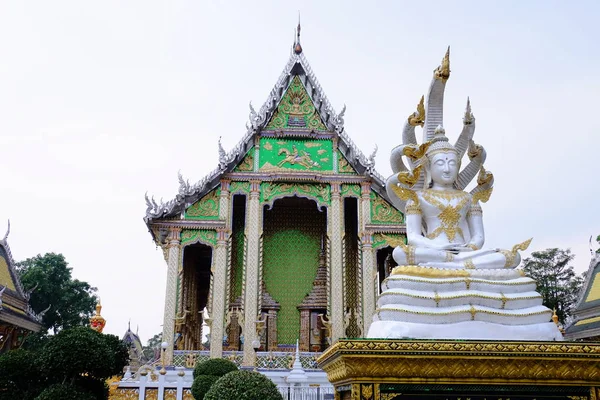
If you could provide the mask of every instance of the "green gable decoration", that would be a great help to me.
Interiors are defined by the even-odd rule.
[[[371,222],[374,224],[389,224],[396,225],[404,223],[404,217],[402,213],[396,209],[379,195],[372,191],[371,194]]]
[[[259,171],[280,171],[284,170],[303,171],[333,171],[333,144],[331,140],[318,140],[286,139],[263,137],[260,142]]]
[[[250,183],[246,181],[235,181],[230,183],[230,193],[233,194],[240,193],[249,194],[250,192]]]
[[[348,174],[357,175],[357,173],[347,160],[342,154],[342,153],[338,151],[337,155],[338,159],[338,173],[341,174]]]
[[[361,189],[360,185],[356,184],[343,184],[341,187],[341,196],[344,197],[353,197],[360,198],[361,196]]]
[[[208,245],[214,248],[217,243],[217,232],[214,230],[202,230],[188,229],[184,229],[181,233],[181,243],[182,247],[191,244],[198,242]]]
[[[220,188],[217,188],[206,195],[188,208],[186,209],[185,214],[185,219],[202,220],[215,220],[219,218],[219,206]]]
[[[329,185],[321,184],[307,184],[285,183],[277,183],[265,182],[261,184],[261,201],[264,203],[272,204],[275,199],[297,195],[295,196],[313,199],[321,206],[328,205],[330,202],[330,189]]]
[[[249,172],[254,171],[254,148],[251,148],[241,162],[234,168],[233,172]]]
[[[279,104],[271,120],[265,129],[270,130],[294,129],[327,131],[327,129],[320,118],[313,103],[304,86],[297,75],[295,76]]]

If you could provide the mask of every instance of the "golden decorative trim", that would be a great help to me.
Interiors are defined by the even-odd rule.
[[[405,214],[408,215],[420,215],[422,214],[422,210],[420,206],[411,201],[412,202],[407,203],[405,209]]]
[[[409,125],[416,127],[416,126],[420,126],[422,127],[424,125],[425,117],[424,96],[422,96],[417,106],[417,111],[412,114],[408,117],[408,121]]]
[[[493,187],[490,187],[490,188],[483,190],[477,192],[473,194],[473,203],[481,202],[486,203],[489,199],[493,191]]]
[[[475,250],[479,250],[479,249],[475,244],[469,243],[471,244],[467,244],[466,247],[470,248],[475,251]]]
[[[448,240],[453,241],[458,233],[464,240],[464,235],[462,230],[459,226],[459,222],[461,218],[460,212],[467,204],[470,200],[470,196],[466,193],[461,191],[447,191],[425,190],[421,192],[424,200],[440,210],[439,218],[440,222],[440,226],[426,236],[430,239],[434,239],[443,233],[447,236]],[[441,200],[449,201],[458,200],[457,204],[453,205],[443,203]]]
[[[474,263],[473,263],[472,259],[468,259],[464,261],[464,267],[467,269],[474,269],[476,268]]]
[[[468,271],[461,269],[442,269],[438,268],[424,267],[413,265],[402,265],[395,267],[392,271],[391,275],[404,275],[424,277],[435,278],[467,277],[471,276]],[[411,245],[406,247],[412,247]]]
[[[422,173],[423,165],[421,164],[415,168],[412,172],[408,171],[403,171],[398,173],[397,177],[399,182],[409,187],[413,187],[418,181]]]
[[[448,251],[446,251],[446,255],[445,262],[450,262],[454,260],[454,254],[452,252]]]
[[[517,318],[533,316],[535,315],[550,314],[551,312],[550,310],[544,311],[534,312],[522,314],[518,313],[492,311],[488,310],[475,308],[475,305],[470,305],[470,309],[468,310],[444,311],[430,312],[410,310],[410,309],[395,307],[389,307],[377,309],[378,312],[391,311],[403,312],[403,313],[419,315],[440,316],[446,316],[456,314],[463,314],[466,312],[470,312],[473,316],[475,312],[486,314],[504,316]]]
[[[414,203],[419,204],[419,200],[417,195],[415,191],[409,189],[403,188],[397,185],[392,185],[391,187],[393,191],[401,200],[405,201],[412,200]]]
[[[380,340],[376,339],[360,340],[341,339],[326,351],[318,360],[319,365],[326,371],[329,380],[337,386],[356,382],[387,383],[392,381],[397,384],[505,384],[509,381],[513,384],[523,384],[563,386],[595,386],[600,379],[600,343],[539,342],[498,342],[486,341]]]

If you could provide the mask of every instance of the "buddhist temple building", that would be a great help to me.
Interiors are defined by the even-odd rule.
[[[319,354],[340,337],[365,337],[372,319],[380,284],[394,265],[391,255],[394,246],[405,240],[404,215],[391,204],[385,190],[383,177],[375,170],[375,152],[368,157],[352,142],[344,123],[345,106],[339,113],[335,111],[305,56],[298,25],[296,38],[283,71],[265,102],[257,111],[250,105],[249,120],[238,144],[228,153],[219,145],[219,165],[196,184],[191,184],[180,176],[179,193],[171,200],[160,204],[147,197],[146,223],[155,243],[162,248],[167,266],[167,280],[163,336],[170,344],[166,357],[172,363],[174,352],[210,351],[210,357],[239,357],[240,364],[252,366],[262,357],[266,364],[268,352],[292,352],[298,339],[301,352]],[[207,325],[211,329],[207,346],[202,343]]]
[[[132,331],[130,325],[129,325],[127,330],[123,336],[122,341],[127,345],[129,353],[129,359],[130,361],[129,365],[131,369],[136,370],[141,366],[145,364],[149,361],[143,351],[143,346],[138,334]]]
[[[596,341],[600,340],[600,253],[593,253],[589,268],[586,274],[584,285],[581,290],[579,299],[573,313],[573,321],[567,328],[565,332],[565,340],[577,340]]]
[[[29,295],[24,289],[16,272],[15,265],[10,248],[7,241],[10,230],[10,225],[4,237],[0,241],[0,353],[19,347],[27,335],[32,332],[38,332],[41,328],[40,321],[41,317],[35,314],[28,304]]]

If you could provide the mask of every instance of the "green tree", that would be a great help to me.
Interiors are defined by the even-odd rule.
[[[569,321],[583,283],[583,277],[576,274],[572,265],[570,265],[575,256],[571,253],[570,249],[564,250],[556,248],[551,248],[543,251],[533,252],[530,257],[525,259],[523,269],[526,275],[535,280],[537,284],[537,290],[542,296],[544,305],[551,309],[555,309],[560,323],[564,325]]]
[[[99,333],[87,327],[77,327],[61,330],[57,335],[48,335],[43,347],[32,350],[14,350],[0,356],[0,400],[79,399],[102,400],[108,398],[108,389],[105,383],[107,378],[121,373],[128,360],[128,352],[126,346],[118,337]]]
[[[157,359],[158,355],[160,354],[160,350],[162,341],[162,333],[157,333],[151,338],[147,342],[146,346],[143,346],[143,352],[145,357],[149,360],[153,360]]]
[[[92,287],[87,283],[72,278],[72,271],[62,254],[48,253],[43,256],[39,255],[17,263],[17,269],[23,285],[26,290],[34,289],[31,295],[29,303],[35,312],[39,313],[47,309],[49,310],[43,315],[42,324],[46,330],[51,330],[55,333],[62,329],[82,325],[87,325],[97,302],[95,294],[96,288]]]

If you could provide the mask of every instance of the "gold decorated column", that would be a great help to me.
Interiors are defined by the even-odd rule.
[[[371,191],[371,182],[361,182],[360,216],[359,221],[359,232],[361,232],[361,238],[362,264],[361,268],[362,276],[363,314],[362,318],[363,324],[363,336],[367,335],[376,307],[375,308],[377,286],[376,265],[376,260],[372,245],[372,232],[367,231],[367,225],[371,223],[371,201],[370,197]]]
[[[254,180],[250,180],[251,185],[250,196],[247,207],[246,218],[246,224],[247,248],[245,270],[245,288],[244,311],[244,345],[243,366],[254,366],[256,355],[253,346],[253,341],[257,340],[256,327],[255,323],[257,319],[258,307],[259,286],[258,281],[260,250],[261,217],[260,196],[260,181]]]
[[[230,231],[226,228],[217,228],[217,244],[213,261],[213,265],[211,268],[213,285],[212,296],[212,315],[210,343],[210,357],[219,359],[222,355],[222,343],[224,331],[224,320],[226,305],[227,255],[227,244]]]
[[[167,342],[168,346],[164,354],[166,364],[171,365],[173,360],[175,319],[176,315],[176,308],[177,286],[179,266],[180,256],[180,238],[181,228],[171,228],[167,237],[167,277],[165,303],[163,326],[162,340]]]
[[[227,245],[230,232],[229,210],[230,208],[230,180],[222,179],[219,206],[219,219],[225,221],[225,228],[217,228],[217,245],[214,250],[213,265],[211,266],[210,303],[209,315],[212,319],[211,323],[210,342],[210,355],[214,358],[220,358],[222,355],[222,342],[224,331],[224,323],[227,306],[227,301],[226,297],[227,289]]]
[[[342,206],[340,194],[340,184],[335,182],[331,184],[331,206],[328,215],[328,229],[329,233],[331,250],[330,271],[330,279],[331,291],[330,296],[331,312],[330,321],[332,325],[331,333],[332,337],[332,343],[341,337],[345,337],[344,328],[344,312],[343,289],[342,243]]]

